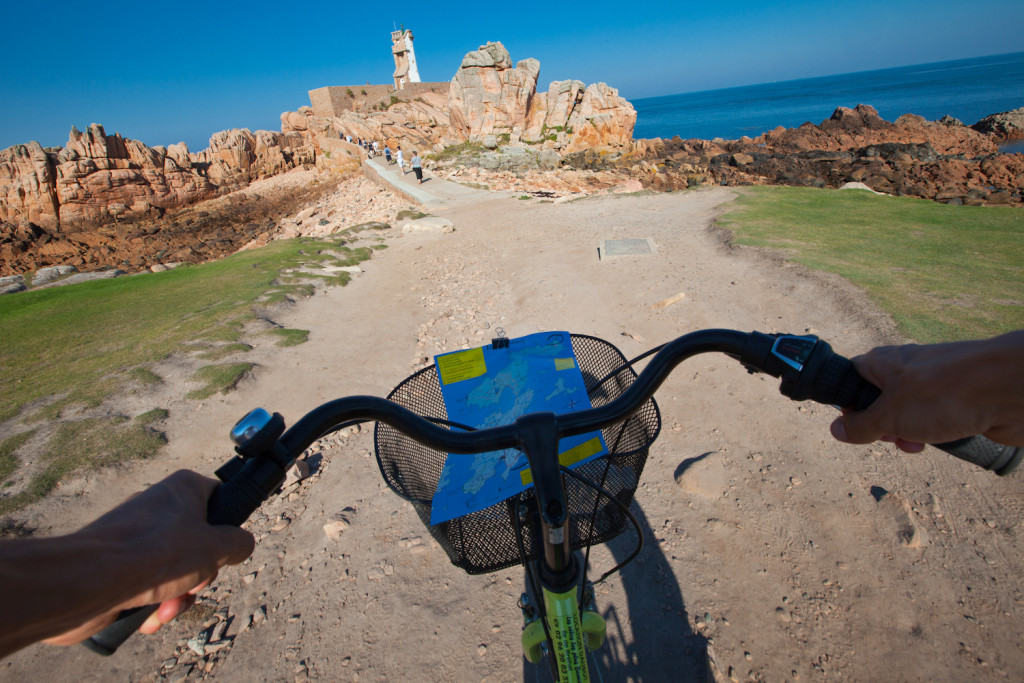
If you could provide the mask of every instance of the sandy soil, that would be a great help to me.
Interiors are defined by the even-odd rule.
[[[1023,486],[1017,477],[1000,479],[933,450],[917,456],[899,455],[886,445],[856,447],[837,444],[826,433],[833,409],[792,402],[779,395],[774,379],[749,375],[728,357],[705,357],[683,364],[657,395],[665,428],[648,461],[636,504],[648,542],[641,558],[599,590],[599,608],[609,620],[609,643],[601,654],[609,680],[690,680],[691,659],[707,645],[724,680],[951,680],[1020,678],[1024,670],[1021,599]],[[235,420],[257,405],[282,413],[290,423],[320,402],[348,394],[384,394],[436,352],[486,343],[500,326],[512,337],[556,328],[609,338],[629,357],[690,330],[712,327],[819,334],[848,356],[893,339],[890,323],[841,280],[811,274],[764,253],[730,249],[710,226],[734,195],[724,187],[684,193],[596,198],[560,204],[503,198],[436,212],[454,221],[455,233],[403,236],[397,228],[387,233],[388,245],[351,284],[277,312],[277,323],[312,330],[309,343],[285,350],[256,344],[254,376],[228,396],[171,406],[166,454],[152,462],[84,477],[27,514],[39,533],[64,532],[180,466],[210,473],[231,453],[226,433]],[[0,663],[2,680],[401,680],[516,681],[525,677],[519,645],[521,570],[470,577],[452,566],[408,505],[384,486],[373,458],[370,428],[324,438],[308,455],[314,474],[266,505],[248,525],[260,541],[250,561],[225,571],[192,613],[154,637],[134,636],[113,658],[101,659],[81,649],[34,646]],[[598,261],[601,239],[651,238],[655,254]],[[602,571],[632,547],[628,532],[592,558]],[[681,292],[686,296],[664,309],[652,305]]]

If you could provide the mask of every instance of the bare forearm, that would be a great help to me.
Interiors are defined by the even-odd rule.
[[[46,539],[22,539],[0,542],[0,581],[4,603],[0,612],[0,657],[43,638],[54,644],[70,644],[83,640],[111,623],[122,609],[161,603],[161,607],[141,629],[151,633],[190,605],[189,596],[214,577],[221,566],[241,562],[252,552],[254,541],[252,535],[236,527],[207,524],[207,501],[218,482],[189,471],[179,471],[122,504],[71,536]]]
[[[29,644],[64,633],[100,615],[114,605],[130,599],[140,589],[132,575],[113,571],[115,567],[132,568],[134,564],[123,546],[104,541],[89,534],[81,532],[67,536],[53,538],[9,540],[0,544],[0,581],[4,594],[4,609],[0,610],[0,658]]]

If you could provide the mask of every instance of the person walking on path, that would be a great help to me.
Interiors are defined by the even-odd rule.
[[[399,144],[396,153],[396,162],[403,175],[405,174],[403,158],[403,153],[401,148]]]
[[[384,154],[388,165],[392,164],[392,153],[390,147],[387,145],[385,145],[384,150]]]
[[[414,150],[412,159],[411,160],[411,165],[412,169],[416,176],[416,177],[420,184],[424,183],[423,182],[422,163],[421,159],[418,155],[418,151]]]
[[[380,152],[379,151],[379,144],[377,140],[372,141],[372,150],[373,156],[378,156]]]

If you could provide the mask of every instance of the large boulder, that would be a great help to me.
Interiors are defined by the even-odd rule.
[[[33,141],[26,145],[16,145],[0,151],[0,222],[25,220],[50,230],[58,228],[58,205],[55,183],[55,170],[53,160],[38,143]]]
[[[990,134],[1000,138],[1009,140],[1024,139],[1024,107],[1010,111],[994,114],[984,118],[970,127],[984,134]]]
[[[499,42],[490,42],[465,56],[459,69],[451,81],[448,97],[449,118],[453,136],[465,140],[481,140],[485,135],[520,134],[525,130],[530,103],[535,94],[540,65],[537,59],[524,59],[514,67],[507,49]]]
[[[596,83],[587,87],[579,107],[569,117],[568,126],[572,131],[570,139],[565,151],[569,153],[586,149],[606,146],[622,148],[630,145],[637,115],[635,110],[629,102],[619,96],[617,90],[602,83]]]
[[[466,55],[449,88],[448,104],[452,140],[484,141],[491,134],[500,138],[506,135],[513,142],[520,139],[532,144],[542,143],[546,146],[569,152],[596,147],[625,147],[631,144],[636,113],[631,104],[619,96],[617,90],[602,83],[585,86],[580,80],[553,81],[546,92],[538,93],[536,89],[540,65],[534,58],[521,61],[513,68],[509,54],[502,44],[491,42]]]

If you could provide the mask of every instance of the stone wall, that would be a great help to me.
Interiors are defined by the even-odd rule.
[[[403,102],[409,101],[428,92],[440,93],[447,96],[450,82],[420,82],[407,84],[404,88],[396,91],[392,85],[328,86],[308,91],[314,115],[325,118],[338,116],[347,111],[370,111],[381,104],[390,105],[392,96]]]
[[[323,87],[308,92],[313,110],[315,115],[321,117],[339,116],[342,111],[354,111],[364,106],[367,101],[375,101],[393,91],[392,85],[370,85],[333,86]]]

